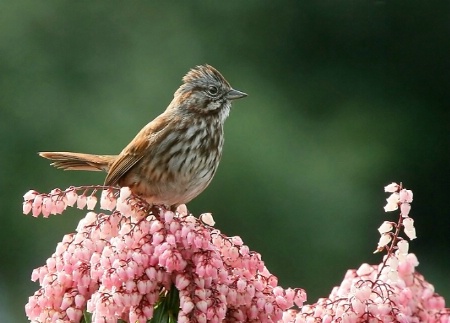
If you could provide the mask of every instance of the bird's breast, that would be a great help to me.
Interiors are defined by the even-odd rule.
[[[220,124],[212,123],[192,124],[185,129],[181,128],[171,132],[159,142],[155,142],[145,155],[124,177],[120,184],[131,187],[132,191],[144,197],[150,202],[156,204],[174,205],[188,202],[197,196],[208,186],[216,171],[222,154],[223,142],[223,128]]]

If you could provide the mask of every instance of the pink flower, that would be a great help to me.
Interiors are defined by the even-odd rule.
[[[85,195],[79,195],[77,199],[77,208],[79,209],[83,209],[85,207],[87,203],[87,199]]]
[[[349,270],[340,286],[335,287],[328,298],[322,298],[312,305],[302,307],[300,311],[289,309],[283,315],[283,322],[372,322],[368,317],[374,318],[373,322],[413,322],[436,321],[424,319],[424,315],[430,317],[448,319],[450,310],[444,308],[444,303],[441,297],[434,293],[432,286],[424,280],[422,276],[414,271],[415,262],[412,260],[404,264],[411,264],[410,269],[399,272],[397,283],[391,284],[388,276],[377,276],[380,266],[371,266],[372,270],[361,268],[357,270]],[[415,279],[410,279],[411,275]]]
[[[124,201],[130,197],[131,193],[131,189],[130,191],[129,187],[122,187],[120,190],[120,194],[119,196],[122,201]]]
[[[87,310],[93,314],[93,320],[115,321],[122,319],[144,322],[152,318],[154,307],[161,297],[171,298],[173,293],[179,294],[180,304],[178,319],[182,321],[210,321],[220,322],[240,318],[245,321],[252,317],[261,322],[273,322],[281,319],[283,311],[304,300],[307,295],[300,289],[286,291],[277,285],[277,280],[265,267],[259,254],[250,251],[239,237],[228,237],[202,221],[212,224],[210,216],[204,215],[201,222],[181,207],[181,213],[169,211],[162,207],[154,208],[129,194],[129,189],[122,189],[118,199],[109,191],[102,191],[101,207],[111,208],[116,200],[117,208],[112,214],[89,212],[80,222],[75,233],[66,235],[46,264],[33,272],[33,279],[39,279],[41,287],[30,299],[25,308],[29,319],[41,322],[57,318],[63,321],[78,320],[83,311]],[[95,205],[95,195],[77,195],[77,207],[92,209]],[[56,201],[66,200],[62,205],[67,206],[67,194],[75,192],[76,188],[55,193]],[[42,201],[37,194],[32,202],[35,208],[42,207]],[[253,310],[258,300],[264,300],[264,305],[258,312]],[[52,209],[54,204],[50,201],[48,205]]]
[[[259,254],[250,250],[239,236],[228,237],[215,228],[211,214],[205,213],[198,219],[189,213],[185,205],[178,206],[175,212],[160,206],[151,206],[140,198],[132,195],[130,189],[99,186],[71,187],[65,190],[56,189],[45,195],[31,190],[24,195],[23,212],[34,216],[59,214],[77,203],[78,208],[94,209],[97,201],[96,192],[101,191],[100,208],[112,212],[108,214],[89,212],[80,221],[74,233],[65,235],[45,265],[32,271],[32,279],[42,286],[28,301],[24,310],[32,322],[79,322],[85,311],[92,313],[92,322],[116,322],[120,320],[145,323],[164,308],[180,322],[361,322],[450,322],[450,309],[445,309],[444,299],[435,293],[434,287],[415,271],[419,263],[416,256],[409,252],[409,245],[402,235],[412,239],[416,238],[414,222],[409,216],[413,194],[394,182],[385,187],[385,191],[392,193],[387,200],[386,211],[401,210],[397,221],[384,221],[378,230],[381,235],[377,250],[387,252],[379,265],[362,264],[358,270],[349,270],[340,285],[333,288],[329,296],[309,305],[305,305],[306,293],[302,288],[286,289],[278,286],[278,280],[265,266]]]
[[[30,201],[25,201],[27,202],[23,202],[23,214],[25,214],[25,215],[31,212],[32,208],[32,202]]]
[[[403,217],[407,217],[408,216],[411,209],[411,205],[410,204],[405,202],[406,203],[402,203],[400,207],[401,213]]]
[[[114,210],[114,209],[116,205],[116,199],[114,195],[114,191],[110,190],[103,190],[101,196],[100,203],[100,207],[101,209],[110,211]]]
[[[91,195],[86,198],[86,205],[88,210],[92,210],[94,209],[96,204],[97,204],[97,198],[93,195]]]
[[[34,199],[39,193],[34,190],[30,190],[24,194],[23,198],[25,202],[29,201],[34,200]]]
[[[65,190],[67,191],[67,192],[65,196],[66,198],[66,202],[68,206],[72,207],[77,201],[78,196],[74,190],[67,189],[70,191]]]
[[[413,194],[411,190],[403,189],[402,189],[399,194],[399,199],[401,203],[411,203],[413,200]]]

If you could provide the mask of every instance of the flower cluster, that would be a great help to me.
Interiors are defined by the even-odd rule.
[[[271,274],[264,265],[259,254],[250,250],[239,237],[228,237],[211,226],[214,222],[210,214],[204,214],[198,219],[188,213],[184,205],[179,206],[175,211],[149,205],[137,197],[130,195],[130,189],[93,186],[89,187],[71,187],[64,191],[57,189],[48,194],[42,194],[32,191],[25,194],[23,210],[36,216],[62,213],[69,206],[93,209],[97,203],[96,192],[101,189],[100,207],[111,212],[107,214],[90,211],[80,222],[75,233],[65,235],[45,265],[33,271],[32,279],[39,282],[41,287],[29,300],[25,307],[28,318],[34,322],[79,322],[85,311],[92,313],[92,322],[116,322],[121,319],[127,322],[148,322],[162,307],[179,322],[250,322],[276,322],[282,319],[283,313],[295,304],[301,307],[307,296],[302,289],[284,289],[278,286],[277,278]]]
[[[239,237],[228,237],[213,227],[214,221],[211,214],[205,213],[196,218],[188,213],[186,206],[181,205],[175,210],[150,205],[132,194],[129,189],[98,186],[72,187],[65,190],[56,189],[46,195],[31,191],[25,194],[23,208],[25,214],[48,216],[62,213],[69,205],[91,210],[80,222],[75,232],[65,236],[45,265],[33,271],[32,278],[42,286],[29,300],[25,308],[27,316],[34,322],[80,322],[86,313],[92,313],[91,322],[116,322],[120,319],[127,322],[146,322],[152,318],[164,316],[180,322],[341,322],[346,323],[369,322],[450,322],[450,309],[445,308],[445,301],[415,269],[418,265],[417,257],[409,251],[409,243],[401,234],[411,240],[417,238],[413,219],[409,216],[413,194],[399,184],[393,183],[385,187],[385,191],[391,193],[385,207],[385,212],[401,210],[397,221],[384,221],[378,230],[381,236],[375,252],[386,252],[380,265],[362,264],[358,270],[349,270],[340,285],[332,290],[329,296],[309,305],[303,305],[307,295],[303,289],[283,289],[264,265],[259,254],[250,250]],[[111,212],[107,214],[92,212],[98,201],[96,195],[101,190],[100,208]]]
[[[389,277],[390,270],[387,266],[362,264],[358,270],[348,270],[340,286],[334,288],[328,298],[321,298],[315,304],[303,306],[300,311],[289,310],[284,313],[283,322],[315,322],[319,320],[326,323],[337,322],[351,323],[358,322],[398,322],[402,323],[419,322],[450,322],[450,310],[445,308],[445,302],[443,298],[434,292],[434,287],[423,278],[414,268],[418,263],[416,258],[413,254],[409,254],[405,261],[398,266],[398,277],[396,281],[392,281]]]
[[[392,193],[385,208],[385,212],[397,210],[399,207],[401,211],[398,222],[385,221],[379,229],[381,237],[375,252],[387,251],[382,263],[378,265],[362,264],[358,270],[349,270],[340,286],[334,288],[328,298],[321,298],[314,304],[304,306],[299,310],[290,309],[283,314],[283,322],[345,322],[351,323],[358,322],[399,322],[403,323],[416,322],[450,322],[450,310],[445,308],[445,302],[443,298],[434,292],[434,286],[425,281],[424,277],[415,271],[418,261],[415,255],[408,252],[409,245],[407,241],[399,236],[402,227],[406,236],[412,239],[416,238],[413,222],[409,215],[413,195],[410,190],[403,189],[401,184],[393,183],[385,187],[385,191]]]
[[[385,191],[392,194],[386,199],[387,203],[384,208],[385,212],[395,211],[400,208],[401,211],[398,223],[394,223],[389,221],[385,221],[378,230],[381,235],[378,245],[377,252],[381,251],[388,246],[388,244],[392,241],[391,247],[395,245],[396,239],[398,239],[406,244],[408,243],[404,240],[398,238],[398,234],[403,226],[404,232],[409,239],[412,240],[416,238],[416,231],[414,227],[414,221],[409,215],[411,208],[410,204],[413,199],[413,194],[411,190],[403,189],[401,184],[391,183],[385,187]],[[395,229],[395,233],[391,232]]]

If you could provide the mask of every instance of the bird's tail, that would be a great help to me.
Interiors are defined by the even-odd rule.
[[[42,157],[54,161],[50,164],[57,168],[67,170],[76,170],[99,171],[108,171],[111,165],[117,157],[116,155],[96,155],[80,153],[68,152],[41,152],[38,154]]]

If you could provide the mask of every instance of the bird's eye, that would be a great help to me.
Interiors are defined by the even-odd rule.
[[[219,92],[218,87],[212,85],[208,87],[207,91],[209,95],[216,96],[218,93]]]

